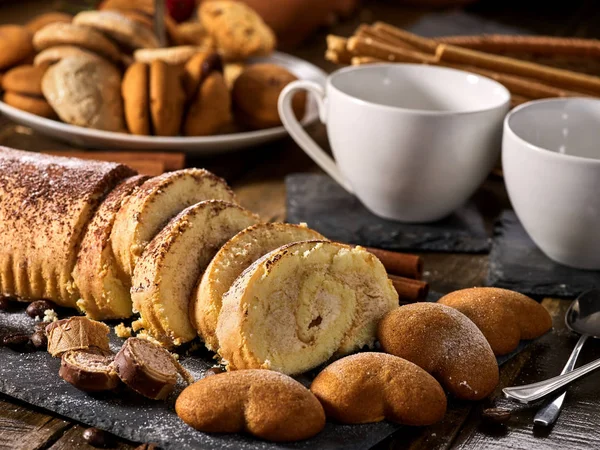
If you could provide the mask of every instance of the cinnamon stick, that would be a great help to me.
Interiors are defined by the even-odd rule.
[[[418,51],[401,48],[359,37],[353,37],[348,40],[348,47],[354,53],[366,57],[375,58],[382,61],[395,62],[416,63],[436,65],[470,71],[494,79],[502,84],[514,94],[533,99],[555,97],[587,96],[587,94],[560,89],[534,80],[489,70],[476,66],[450,63],[438,60],[435,56]]]
[[[156,167],[162,166],[167,171],[179,170],[185,167],[185,154],[178,152],[170,152],[116,151],[91,151],[69,150],[43,150],[40,152],[57,156],[62,156],[122,163],[130,165],[137,164],[141,166],[150,167],[153,165]],[[156,164],[147,164],[152,162]]]
[[[327,44],[326,59],[338,64],[349,64],[352,56],[351,52],[347,48],[347,40],[346,38],[334,35],[328,35],[326,38]]]
[[[366,56],[354,56],[356,57],[352,57],[351,62],[352,65],[357,66],[368,64],[381,63],[385,63],[386,61],[377,58]]]
[[[494,55],[449,44],[436,42],[434,39],[424,38],[384,23],[379,22],[375,24],[375,28],[388,33],[422,50],[433,54],[436,60],[473,66],[498,72],[538,79],[563,88],[576,91],[590,91],[596,94],[600,94],[600,77],[585,74],[547,66],[498,55]]]
[[[407,278],[419,279],[422,277],[423,267],[423,261],[421,257],[417,255],[405,253],[389,251],[370,247],[365,247],[367,251],[368,251],[377,257],[382,263],[388,273],[390,274]]]
[[[393,275],[389,274],[388,276],[397,292],[399,296],[399,300],[402,302],[414,302],[426,300],[429,290],[429,286],[427,282]]]
[[[554,56],[559,55],[589,57],[596,57],[600,56],[600,40],[566,37],[538,36],[506,35],[492,34],[487,35],[457,36],[451,36],[436,38],[438,42],[449,44],[490,53],[533,53],[541,55],[549,55]]]

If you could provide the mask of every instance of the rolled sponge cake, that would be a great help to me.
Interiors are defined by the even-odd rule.
[[[120,269],[127,275],[132,276],[136,264],[146,246],[170,220],[184,209],[201,201],[213,199],[236,203],[234,194],[224,180],[203,169],[190,168],[166,173],[148,180],[130,196],[117,213],[111,235],[112,246]]]
[[[116,215],[122,204],[135,189],[149,178],[146,176],[139,175],[127,179],[117,186],[106,198],[99,207],[90,222],[84,235],[74,271],[73,276],[81,297],[77,302],[77,306],[90,318],[97,320],[127,318],[132,315],[132,305],[130,293],[130,280],[118,267],[112,248],[110,237]]]
[[[134,329],[144,329],[146,333],[166,347],[175,347],[191,340],[198,335],[192,326],[188,313],[190,301],[195,287],[202,273],[220,247],[229,239],[241,230],[260,221],[259,217],[237,205],[219,200],[208,200],[192,205],[173,218],[147,246],[135,267],[131,290],[134,310],[140,311],[140,319],[133,324]]]
[[[217,324],[222,302],[222,297],[241,273],[255,261],[269,252],[289,243],[308,240],[326,240],[324,236],[306,226],[284,223],[259,223],[241,231],[224,244],[214,257],[204,272],[190,304],[190,318],[198,333],[204,341],[207,348],[214,351],[218,350],[218,340],[216,334]]]
[[[223,297],[223,303],[217,326],[217,337],[220,345],[219,354],[230,369],[265,368],[291,375],[302,373],[325,362],[335,355],[342,355],[374,344],[378,322],[388,312],[398,306],[398,297],[381,262],[365,249],[327,241],[305,241],[285,245],[263,256],[242,273]]]
[[[62,306],[75,307],[80,296],[72,276],[80,245],[87,226],[98,206],[107,194],[125,178],[137,175],[134,170],[124,165],[46,155],[0,147],[0,295],[15,297],[22,300],[49,299]]]

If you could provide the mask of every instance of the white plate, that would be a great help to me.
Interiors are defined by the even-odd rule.
[[[38,116],[15,108],[0,101],[0,112],[15,122],[29,127],[41,133],[69,143],[77,147],[88,148],[114,148],[132,150],[184,151],[191,154],[202,155],[209,155],[227,152],[261,144],[281,138],[287,134],[282,126],[269,129],[213,136],[197,137],[167,137],[141,136],[96,130],[68,124]],[[325,72],[307,61],[292,56],[284,53],[276,52],[267,57],[253,59],[250,63],[265,62],[277,64],[287,68],[300,79],[318,82],[324,86],[327,76]],[[302,122],[305,126],[319,118],[315,100],[308,97],[306,114]]]

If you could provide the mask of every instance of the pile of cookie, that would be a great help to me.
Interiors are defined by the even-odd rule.
[[[243,3],[218,0],[204,3],[197,9],[197,20],[178,24],[166,14],[167,47],[161,47],[154,31],[153,2],[143,1],[104,0],[97,10],[84,11],[74,16],[61,13],[48,13],[37,17],[24,26],[12,25],[0,26],[0,83],[3,101],[13,107],[44,117],[84,127],[107,131],[160,136],[204,136],[275,127],[281,124],[277,110],[277,99],[282,89],[297,77],[284,67],[273,64],[248,64],[250,58],[270,55],[276,47],[275,34],[254,11]],[[307,98],[299,93],[294,100],[294,110],[299,118],[303,117]]]

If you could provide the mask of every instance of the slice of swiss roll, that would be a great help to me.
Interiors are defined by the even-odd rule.
[[[269,252],[289,243],[310,240],[327,240],[321,234],[302,225],[282,223],[259,223],[243,230],[230,239],[216,254],[204,272],[190,304],[190,318],[199,335],[204,341],[207,348],[214,351],[218,350],[218,341],[216,335],[217,321],[221,309],[222,297],[241,273],[255,261]]]
[[[132,276],[136,263],[146,246],[168,222],[172,218],[187,207],[204,200],[215,199],[236,203],[234,194],[224,180],[203,169],[192,168],[169,172],[146,181],[133,195],[129,197],[117,214],[111,235],[112,246],[120,268],[125,274]]]
[[[110,191],[125,178],[137,175],[134,170],[119,164],[52,156],[0,147],[0,294],[24,300],[49,299],[62,306],[75,307],[80,295],[73,281],[72,274],[85,230],[99,204]]]
[[[381,262],[364,249],[327,241],[306,241],[289,244],[272,251],[256,261],[239,276],[224,296],[217,328],[220,355],[230,369],[266,368],[292,375],[304,372],[325,362],[333,356],[345,354],[374,344],[378,322],[388,312],[398,306],[398,296]]]
[[[146,181],[150,177],[138,175],[125,180],[110,193],[99,207],[88,226],[83,239],[73,274],[74,280],[81,297],[77,302],[78,308],[85,312],[86,316],[95,320],[101,320],[121,318],[129,318],[132,314],[132,304],[130,294],[130,278],[118,269],[110,241],[110,237],[116,215],[124,201],[128,198],[136,188]]]
[[[133,324],[134,330],[144,329],[146,333],[166,347],[178,346],[193,339],[197,334],[190,321],[188,311],[194,288],[199,278],[217,251],[224,243],[241,230],[260,221],[259,217],[235,204],[219,200],[208,200],[196,204],[187,208],[171,220],[148,245],[136,264],[133,275],[131,291],[134,309],[140,312],[140,319]]]

